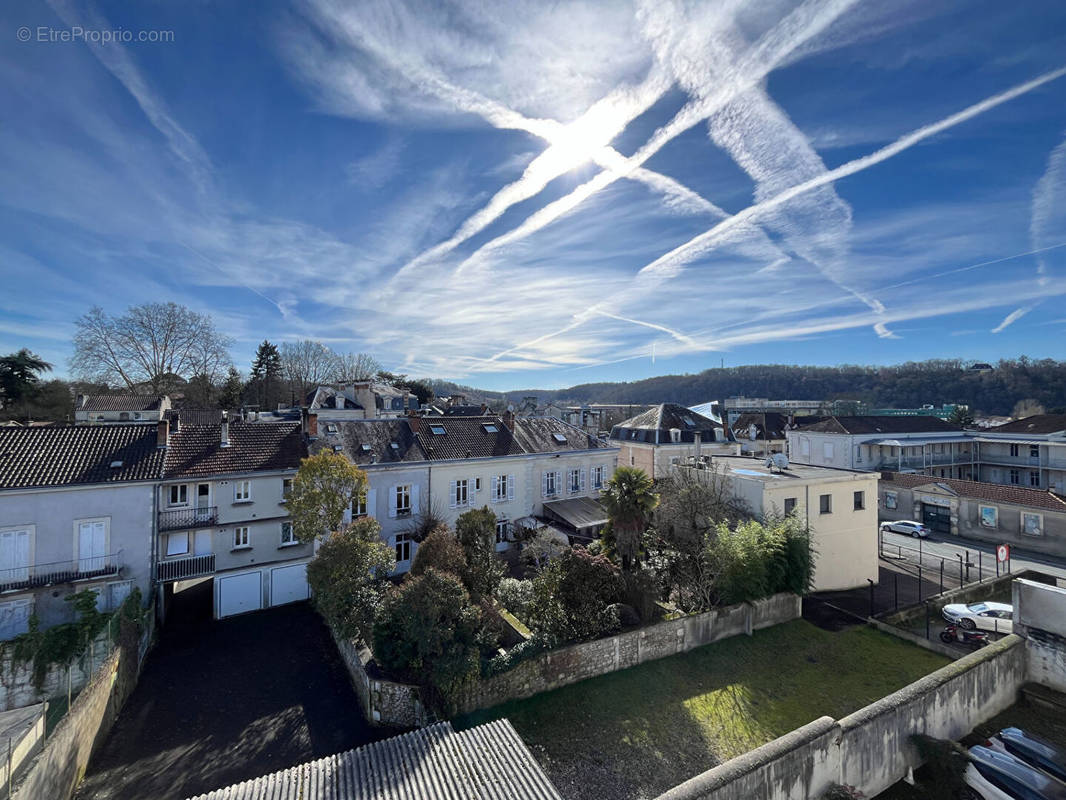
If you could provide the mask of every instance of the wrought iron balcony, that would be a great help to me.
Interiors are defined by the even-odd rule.
[[[167,582],[201,577],[213,574],[215,570],[215,554],[211,554],[191,556],[182,558],[164,560],[157,563],[156,572],[156,580],[160,582]]]
[[[218,510],[216,506],[189,508],[166,511],[160,511],[158,517],[158,531],[163,532],[214,526],[218,521]]]
[[[121,550],[118,553],[59,562],[40,563],[19,567],[0,569],[0,592],[15,591],[95,578],[109,577],[117,575],[121,566]]]

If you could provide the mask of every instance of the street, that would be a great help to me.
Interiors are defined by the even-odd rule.
[[[968,553],[970,568],[970,580],[978,580],[978,564],[984,579],[996,573],[995,545],[961,538],[934,534],[920,541],[923,565],[929,566],[931,560],[945,559],[946,563],[954,563],[956,570],[960,553],[966,559]],[[1010,571],[1016,573],[1031,569],[1060,578],[1066,578],[1066,559],[1028,552],[1011,547]],[[882,535],[882,556],[890,558],[901,550],[904,557],[908,555],[906,548],[919,549],[919,540],[908,535],[885,531]],[[917,553],[911,553],[911,561],[916,561]]]

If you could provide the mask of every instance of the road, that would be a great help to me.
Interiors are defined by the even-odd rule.
[[[954,537],[934,534],[921,541],[922,561],[928,567],[930,560],[943,558],[952,563],[956,571],[960,553],[965,557],[969,552],[970,580],[977,580],[978,551],[982,553],[980,560],[984,577],[995,574],[995,545]],[[1066,579],[1066,558],[1054,557],[1011,548],[1010,571],[1016,573],[1031,569],[1060,578]],[[882,539],[883,545],[882,551],[885,556],[890,556],[897,552],[897,546],[907,555],[906,548],[918,549],[919,541],[907,535],[890,532],[885,532]],[[911,553],[911,560],[915,560],[916,553]]]

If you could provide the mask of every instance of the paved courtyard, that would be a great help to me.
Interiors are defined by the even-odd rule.
[[[361,716],[357,700],[327,629],[306,602],[216,622],[210,619],[210,581],[188,590],[192,594],[178,602],[145,666],[141,679],[100,751],[93,760],[77,796],[83,800],[177,800],[354,747],[382,737],[386,732],[369,727]]]

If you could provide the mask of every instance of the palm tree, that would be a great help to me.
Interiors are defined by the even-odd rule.
[[[642,469],[631,467],[621,467],[616,470],[601,494],[601,499],[607,510],[610,529],[615,539],[615,548],[621,560],[623,571],[629,571],[638,566],[642,547],[642,540],[653,510],[658,503],[658,497],[653,491],[653,481]]]

